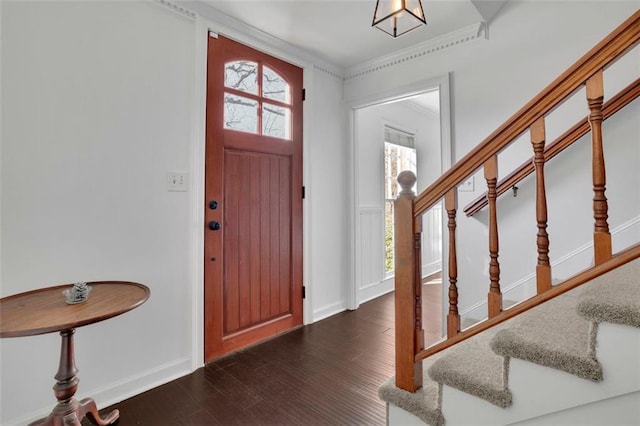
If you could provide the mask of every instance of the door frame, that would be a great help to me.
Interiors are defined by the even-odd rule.
[[[357,131],[356,111],[363,108],[401,100],[437,89],[440,91],[440,123],[441,167],[442,173],[452,166],[453,151],[451,133],[451,124],[450,73],[444,75],[420,81],[394,89],[370,95],[347,103],[346,108],[349,113],[348,121],[349,143],[349,156],[350,172],[349,176],[350,200],[349,211],[350,243],[349,252],[350,278],[347,290],[347,308],[351,310],[357,309],[360,303],[358,299],[358,289],[361,276],[362,257],[358,249],[362,231],[359,221],[360,196],[358,191],[359,179],[358,161],[360,149]],[[447,228],[446,212],[443,208],[442,235],[442,247],[443,259],[448,251]],[[443,278],[448,276],[448,264],[443,260],[442,265]],[[443,300],[447,293],[443,290]],[[447,311],[443,309],[443,317]],[[448,281],[444,278],[443,284]]]
[[[303,278],[302,274],[303,180],[302,174],[303,69],[222,35],[208,38],[207,125],[205,171],[205,220],[210,226],[211,220],[220,221],[218,233],[205,228],[205,308],[205,363],[303,325]],[[222,110],[228,95],[242,97],[255,104],[254,113],[256,118],[254,131],[238,131],[224,125]],[[225,67],[238,61],[247,61],[255,66],[256,91],[241,87],[227,87]],[[271,135],[264,127],[269,120],[268,106],[290,112],[290,122],[284,117],[285,134]],[[269,71],[274,73],[291,94],[273,97],[268,94],[264,79]],[[219,200],[222,206],[213,212],[208,204],[212,199]]]
[[[195,38],[195,78],[193,90],[193,103],[194,109],[193,132],[190,143],[189,162],[188,193],[191,222],[190,227],[190,259],[189,296],[192,308],[190,334],[191,340],[190,344],[191,350],[189,355],[192,371],[204,366],[204,229],[205,150],[207,69],[208,37],[222,34],[229,38],[275,57],[286,61],[303,69],[303,85],[308,97],[313,92],[314,68],[313,63],[280,40],[255,30],[248,35],[246,30],[207,18],[198,13],[195,18],[196,23]],[[311,252],[310,223],[311,200],[310,191],[308,191],[303,202],[303,267],[302,271],[306,294],[303,304],[303,325],[313,322],[311,280],[309,261]],[[309,165],[311,147],[309,146],[310,130],[313,124],[313,115],[308,101],[303,103],[303,163],[302,170],[303,186],[311,186],[311,178]]]

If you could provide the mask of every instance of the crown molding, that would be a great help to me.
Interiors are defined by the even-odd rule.
[[[345,69],[323,60],[314,55],[287,42],[262,31],[221,12],[208,4],[197,0],[180,1],[176,0],[148,0],[153,3],[168,9],[181,16],[194,20],[199,16],[204,17],[214,28],[209,29],[226,35],[248,45],[271,53],[297,65],[304,67],[312,65],[314,69],[344,81],[352,79],[437,52],[482,38],[488,38],[487,26],[483,21],[396,52],[390,55],[383,56]]]
[[[210,30],[226,36],[254,48],[261,50],[286,61],[305,68],[309,66],[342,79],[344,78],[344,69],[318,57],[290,43],[249,25],[220,11],[210,4],[197,0],[180,1],[181,7],[187,6],[192,11],[206,20],[210,25]],[[161,2],[172,3],[167,0],[154,0]]]
[[[480,22],[410,47],[389,55],[377,58],[349,68],[345,72],[345,80],[353,79],[374,72],[430,54],[467,43],[482,38],[488,38],[485,23]]]
[[[170,2],[166,0],[151,0],[156,4],[164,7],[169,9],[175,13],[187,18],[194,20],[197,18],[197,14],[193,11],[180,5],[176,3]]]
[[[314,69],[320,71],[329,75],[342,81],[344,81],[344,77],[343,73],[337,71],[333,71],[329,69],[323,68],[323,67],[316,64],[314,64]]]

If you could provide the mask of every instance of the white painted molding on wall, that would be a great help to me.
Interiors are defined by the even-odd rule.
[[[361,205],[359,209],[362,215],[363,214],[381,213],[383,212],[383,208],[382,206],[374,205]]]
[[[248,25],[204,3],[197,1],[185,1],[151,0],[152,2],[168,9],[184,17],[195,20],[199,15],[205,17],[215,24],[215,30],[239,41],[261,50],[268,49],[272,55],[280,57],[301,67],[313,63],[315,69],[342,80],[351,79],[420,57],[482,38],[488,38],[486,23],[480,22],[413,46],[392,54],[377,58],[351,67],[347,70],[311,55],[307,52],[294,46],[287,42]],[[273,48],[288,53],[282,56],[272,50]],[[290,56],[292,52],[303,63],[298,63]]]
[[[92,393],[92,397],[100,407],[107,407],[118,403],[124,400],[140,394],[191,373],[191,358],[183,358],[148,370],[98,389]],[[29,413],[19,418],[12,419],[7,422],[5,426],[22,425],[31,423],[48,415],[52,409],[49,406],[46,410]]]
[[[205,203],[204,196],[205,171],[206,97],[206,81],[208,38],[208,27],[201,17],[196,16],[195,74],[193,101],[193,124],[192,137],[189,147],[190,152],[189,159],[190,164],[189,199],[190,216],[192,219],[190,241],[190,276],[192,324],[191,347],[191,367],[193,371],[204,365],[204,240],[204,211],[202,207]]]
[[[442,263],[441,259],[436,261],[430,262],[422,265],[422,277],[424,278],[434,274],[442,271]]]
[[[359,303],[361,304],[369,301],[394,291],[394,276],[390,276],[382,281],[370,284],[360,289],[360,298]]]
[[[377,71],[433,53],[437,52],[482,38],[487,38],[485,23],[479,22],[477,23],[441,36],[396,52],[392,54],[377,58],[354,66],[347,69],[345,73],[345,80],[353,79]]]
[[[385,279],[384,254],[384,209],[380,206],[375,205],[367,206],[364,205],[360,207],[358,227],[361,229],[359,245],[360,265],[361,270],[359,275],[357,300],[358,304],[371,299],[371,294],[383,294],[387,290],[377,290],[375,287],[379,286]]]
[[[314,64],[314,69],[322,72],[342,81],[344,80],[343,74],[336,71],[332,71],[331,69],[327,69],[317,64]]]
[[[582,268],[575,265],[593,265],[593,241],[582,245],[569,253],[551,262],[554,284],[565,280]],[[640,215],[611,230],[614,253],[635,243],[640,242]],[[519,301],[534,295],[536,291],[536,276],[534,272],[527,275],[502,289],[503,300]],[[479,320],[487,317],[487,301],[480,301],[466,308],[460,312],[461,317]]]
[[[198,1],[181,1],[180,6],[185,6],[208,21],[211,30],[251,47],[262,51],[300,67],[305,68],[315,65],[319,70],[342,77],[344,73],[343,69],[317,57],[283,40],[249,25],[221,12],[211,5]]]
[[[329,304],[317,309],[313,313],[313,320],[314,322],[322,320],[327,318],[331,316],[344,311],[348,309],[344,301],[340,301],[330,304]]]
[[[358,283],[362,282],[361,272],[362,264],[362,254],[359,249],[362,230],[360,224],[361,211],[364,206],[360,206],[358,189],[359,185],[358,171],[359,173],[358,158],[360,150],[358,143],[358,133],[356,123],[356,110],[362,108],[421,94],[436,89],[440,90],[440,110],[441,156],[442,171],[448,169],[451,165],[451,160],[453,156],[451,140],[451,126],[450,73],[438,77],[420,81],[404,86],[370,94],[364,97],[346,102],[344,107],[348,112],[349,156],[348,162],[353,167],[349,167],[348,183],[351,190],[349,208],[349,218],[351,229],[348,265],[350,265],[349,275],[351,283],[347,288],[346,304],[349,309],[356,309],[359,304],[359,288]],[[448,251],[448,239],[443,239],[443,253]],[[447,274],[447,270],[443,270],[443,276]],[[445,221],[442,226],[447,226]]]
[[[195,12],[176,3],[171,2],[164,0],[151,0],[155,3],[169,9],[175,13],[188,18],[192,19],[196,19],[197,15]]]

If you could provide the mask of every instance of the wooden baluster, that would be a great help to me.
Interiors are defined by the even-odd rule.
[[[537,294],[541,294],[551,288],[551,268],[548,255],[549,251],[549,240],[547,230],[547,206],[544,170],[545,160],[544,151],[546,139],[545,130],[545,122],[544,117],[542,117],[533,123],[530,129],[531,142],[534,150],[534,157],[533,161],[536,175],[536,214],[538,231],[537,236],[537,240],[538,260],[536,268]]]
[[[612,258],[612,246],[608,223],[608,203],[605,195],[606,183],[605,165],[602,138],[602,126],[603,116],[602,112],[603,96],[603,78],[602,69],[586,81],[586,95],[590,112],[589,117],[592,139],[592,172],[594,196],[593,201],[593,206],[595,223],[594,228],[594,249],[595,265],[600,264]]]
[[[422,320],[417,318],[417,313],[421,311],[421,285],[416,285],[420,280],[418,264],[422,261],[416,255],[420,253],[419,246],[420,233],[416,232],[418,221],[414,220],[413,213],[413,202],[415,195],[411,188],[415,185],[416,175],[409,171],[403,171],[398,176],[398,181],[402,189],[394,203],[395,291],[396,362],[396,386],[410,392],[414,392],[422,386],[423,377],[422,368],[422,362],[415,362],[415,354],[423,349],[422,328],[418,329]]]
[[[422,232],[422,215],[418,218],[415,218],[414,225],[414,285],[415,289],[414,294],[415,318],[414,334],[415,348],[414,356],[416,354],[424,348],[424,332],[422,322],[423,317],[422,312],[423,305],[422,300],[422,256],[421,252]]]
[[[447,212],[448,219],[449,239],[448,267],[449,283],[448,295],[449,299],[449,309],[447,317],[447,336],[451,338],[460,332],[460,316],[458,310],[457,268],[457,256],[455,232],[456,228],[457,198],[457,190],[454,188],[445,195],[445,208]]]
[[[488,295],[488,315],[491,319],[502,311],[502,296],[499,283],[500,275],[500,268],[498,260],[499,245],[498,240],[497,211],[496,203],[497,193],[496,187],[497,185],[497,156],[495,155],[484,163],[484,176],[487,183],[488,190],[487,195],[489,211],[489,243],[490,263],[489,267],[490,287]]]

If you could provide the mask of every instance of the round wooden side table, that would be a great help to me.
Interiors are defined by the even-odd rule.
[[[88,414],[96,425],[108,425],[114,423],[119,417],[119,410],[113,410],[104,419],[99,416],[95,401],[91,398],[86,398],[79,401],[74,398],[79,382],[77,375],[78,371],[75,364],[73,336],[76,328],[111,318],[131,310],[139,306],[149,298],[150,292],[148,287],[138,283],[118,281],[87,282],[92,289],[86,302],[75,304],[67,304],[61,290],[71,288],[71,284],[40,289],[14,295],[0,299],[0,338],[29,336],[59,331],[62,340],[59,367],[55,376],[56,382],[53,388],[58,403],[49,416],[30,425],[38,425],[65,426],[69,425],[80,426],[83,418]]]

